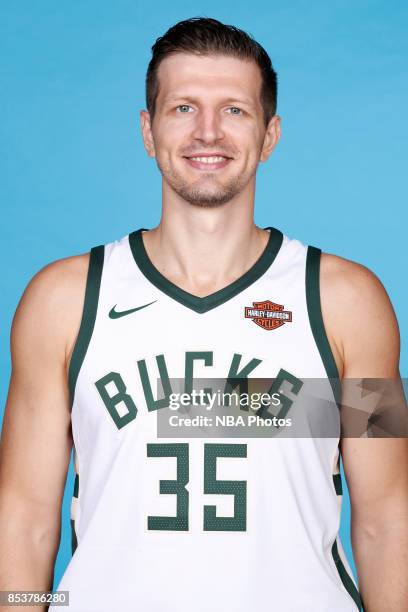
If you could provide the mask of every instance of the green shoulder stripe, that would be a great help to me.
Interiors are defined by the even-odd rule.
[[[100,287],[104,258],[104,245],[91,248],[90,255],[83,311],[80,327],[73,351],[69,368],[68,377],[68,382],[71,404],[72,407],[77,379],[89,345],[93,331],[96,318]]]

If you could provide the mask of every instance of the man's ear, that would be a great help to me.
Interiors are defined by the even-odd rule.
[[[260,157],[260,161],[264,162],[267,161],[278,142],[280,138],[281,134],[281,119],[279,115],[274,115],[270,120],[267,127],[264,138],[264,141]]]
[[[155,157],[155,150],[153,137],[152,132],[150,115],[148,111],[142,110],[140,112],[140,116],[142,135],[145,149],[147,153],[150,157]]]

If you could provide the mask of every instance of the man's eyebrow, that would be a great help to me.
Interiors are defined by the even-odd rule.
[[[176,101],[182,99],[188,101],[196,101],[193,97],[186,95],[180,94],[173,94],[165,97],[163,101],[164,103],[169,102]]]
[[[176,101],[181,100],[188,102],[192,102],[194,103],[198,101],[197,99],[192,96],[180,94],[172,94],[164,97],[163,103],[168,103]],[[225,103],[236,103],[243,104],[249,106],[255,106],[252,100],[248,98],[230,96],[222,101]]]
[[[254,102],[250,98],[238,97],[230,97],[225,100],[226,103],[238,102],[236,103],[243,104],[249,106],[254,106]]]

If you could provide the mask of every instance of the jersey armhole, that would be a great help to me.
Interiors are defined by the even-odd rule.
[[[320,272],[321,250],[313,246],[308,246],[306,261],[306,297],[309,320],[312,332],[333,391],[334,398],[340,410],[341,404],[341,382],[339,373],[327,335],[322,314],[320,288]],[[365,612],[358,588],[349,574],[340,555],[336,538],[333,543],[331,553],[342,583],[360,612]],[[339,473],[333,473],[333,483],[336,495],[341,497],[343,492],[342,487],[341,474],[339,470]]]
[[[92,335],[95,323],[98,304],[101,280],[104,258],[104,244],[91,248],[89,262],[86,284],[84,303],[79,331],[73,350],[68,373],[68,382],[71,410],[73,403],[76,384],[79,373],[87,351]]]
[[[321,249],[308,245],[306,261],[306,296],[308,315],[312,332],[326,372],[332,386],[336,401],[340,402],[340,376],[327,335],[323,319],[321,306],[320,283],[320,271]]]

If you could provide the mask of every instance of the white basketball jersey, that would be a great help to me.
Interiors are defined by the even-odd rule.
[[[354,612],[362,609],[360,596],[338,534],[341,505],[341,479],[339,471],[340,416],[332,380],[339,377],[324,327],[320,305],[319,280],[320,250],[289,238],[270,226],[270,239],[258,261],[236,281],[206,297],[196,297],[170,282],[151,262],[144,247],[142,228],[117,241],[91,249],[83,316],[69,370],[74,448],[75,482],[71,511],[73,556],[57,588],[68,591],[71,612],[265,612]],[[304,425],[324,432],[326,423],[335,423],[335,435],[286,434],[288,427],[275,427],[276,435],[251,436],[243,426],[222,435],[206,435],[209,428],[168,426],[166,437],[158,431],[158,419],[168,411],[173,379],[184,379],[188,388],[199,377],[249,382],[252,378],[272,380],[286,398],[284,415],[295,418],[296,410]],[[301,411],[292,398],[302,393],[312,378],[325,381],[328,391],[324,401],[309,402],[310,413]]]

